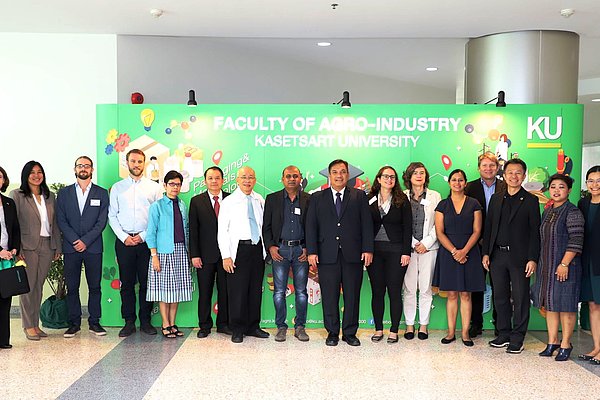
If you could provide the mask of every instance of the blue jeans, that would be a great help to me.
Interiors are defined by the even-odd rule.
[[[279,246],[279,253],[283,258],[282,262],[273,261],[274,292],[273,297],[276,314],[275,321],[278,328],[287,328],[286,319],[287,314],[286,293],[288,278],[290,267],[292,268],[295,294],[295,306],[296,312],[295,327],[305,326],[306,322],[308,298],[307,291],[308,269],[308,262],[299,262],[298,258],[302,253],[302,245],[292,247],[288,246]]]

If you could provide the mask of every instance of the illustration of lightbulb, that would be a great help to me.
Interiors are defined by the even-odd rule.
[[[140,117],[146,131],[150,131],[151,130],[151,126],[154,120],[155,116],[154,111],[151,109],[143,109],[140,114]]]

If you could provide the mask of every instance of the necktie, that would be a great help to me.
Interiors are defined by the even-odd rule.
[[[336,193],[336,198],[335,205],[338,217],[340,216],[341,212],[342,204],[341,197],[341,193],[337,192],[339,193]]]
[[[251,234],[251,239],[253,244],[257,244],[260,238],[260,236],[257,223],[255,218],[253,206],[252,202],[252,198],[251,196],[247,196],[248,217],[249,219]]]
[[[213,196],[214,204],[214,210],[217,217],[218,217],[220,208],[219,200],[219,196]]]

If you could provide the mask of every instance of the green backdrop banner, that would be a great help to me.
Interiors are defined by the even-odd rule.
[[[449,193],[447,175],[454,168],[465,169],[469,179],[477,178],[477,156],[487,151],[495,152],[503,161],[518,156],[528,163],[528,173],[525,188],[539,197],[542,205],[547,201],[547,177],[557,172],[581,177],[582,121],[582,105],[510,105],[503,109],[490,105],[356,105],[347,110],[334,105],[203,105],[192,108],[181,105],[97,105],[97,183],[107,188],[128,175],[125,159],[126,152],[133,148],[143,149],[147,157],[146,176],[158,180],[170,169],[179,170],[184,177],[181,196],[188,205],[191,197],[206,190],[203,175],[204,169],[212,165],[219,165],[224,171],[224,191],[235,190],[235,172],[245,164],[255,169],[257,178],[256,191],[264,196],[281,189],[281,170],[289,164],[298,165],[304,176],[303,189],[311,193],[327,186],[327,164],[338,157],[346,160],[353,166],[350,185],[368,189],[377,170],[385,164],[393,165],[400,174],[411,161],[422,161],[431,174],[430,187],[445,196]],[[114,249],[114,234],[109,227],[104,232],[105,244],[102,291],[103,325],[118,326],[123,324],[120,313],[119,275]],[[308,327],[322,327],[322,315],[318,280],[311,272],[309,280]],[[274,327],[273,286],[271,268],[267,264],[263,289],[262,323],[266,327]],[[362,327],[372,327],[370,286],[365,272],[361,296],[360,321]],[[197,290],[192,301],[180,304],[177,323],[182,326],[197,326]],[[437,329],[446,328],[444,292],[435,294],[430,328]],[[530,329],[545,329],[545,323],[539,312],[533,308]],[[484,327],[491,328],[490,293],[489,287],[485,297],[486,318]],[[291,278],[288,293],[289,321],[294,317],[294,297]],[[570,199],[575,203],[579,197],[580,183],[577,179]],[[160,317],[156,314],[153,321],[158,323]]]

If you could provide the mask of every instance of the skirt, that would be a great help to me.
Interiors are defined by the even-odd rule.
[[[146,296],[146,301],[158,301],[168,303],[175,303],[187,301],[191,301],[193,288],[188,255],[184,243],[175,243],[174,252],[169,254],[159,253],[158,254],[161,269],[159,273],[153,270],[152,263],[152,258],[150,259],[148,273],[148,282]]]

